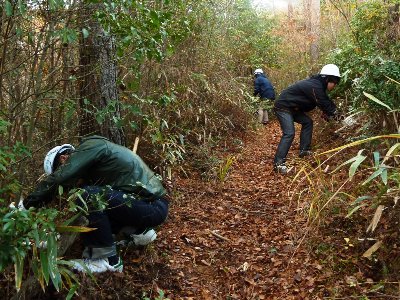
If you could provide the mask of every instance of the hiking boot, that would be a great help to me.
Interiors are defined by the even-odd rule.
[[[145,246],[149,244],[155,240],[157,236],[157,234],[154,229],[149,229],[151,230],[146,231],[141,234],[128,234],[124,233],[126,237],[126,239],[118,241],[116,245],[124,247],[135,246]]]
[[[284,163],[280,163],[282,164],[278,164],[274,166],[274,170],[276,173],[284,175],[288,173],[288,169]]]
[[[118,261],[115,265],[111,265],[108,258],[93,259],[85,258],[87,259],[82,259],[70,260],[73,264],[72,268],[80,272],[102,273],[107,271],[114,272],[122,272],[123,270],[123,263],[120,257],[118,257]]]
[[[312,151],[308,150],[301,150],[299,154],[299,157],[302,158],[306,156],[310,156],[314,154]]]

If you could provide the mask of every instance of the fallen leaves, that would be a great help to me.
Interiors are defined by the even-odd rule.
[[[175,188],[179,193],[179,200],[171,203],[170,215],[167,221],[160,229],[162,234],[141,264],[132,264],[127,268],[126,281],[133,282],[142,289],[150,290],[153,282],[172,299],[312,299],[320,290],[323,295],[325,285],[336,275],[324,263],[315,260],[303,238],[312,236],[304,234],[308,231],[306,216],[300,212],[307,207],[306,203],[290,202],[286,187],[290,186],[290,178],[275,175],[272,169],[272,162],[266,158],[273,157],[280,135],[275,133],[279,130],[279,124],[272,122],[269,126],[265,127],[246,142],[246,155],[240,156],[222,185],[203,181],[194,177],[177,179]],[[347,287],[362,280],[355,277],[342,280],[339,284]],[[337,245],[350,247],[351,239],[343,241],[343,236]],[[269,137],[266,144],[265,136]],[[337,240],[332,238],[329,243]]]
[[[382,245],[382,241],[378,241],[368,249],[362,256],[366,258],[370,258],[372,254],[378,250],[381,246]]]

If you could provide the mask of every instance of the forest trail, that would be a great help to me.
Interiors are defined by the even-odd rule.
[[[172,202],[169,219],[160,229],[160,233],[155,249],[164,261],[152,272],[159,272],[157,278],[154,282],[171,299],[311,299],[318,282],[317,278],[321,273],[321,267],[308,256],[303,239],[306,233],[306,217],[296,212],[297,200],[289,201],[288,191],[293,173],[287,177],[275,174],[272,167],[272,159],[281,134],[278,122],[274,120],[266,126],[259,129],[248,137],[243,148],[224,183],[206,183],[193,178],[179,179],[175,187],[179,196]],[[297,139],[291,148],[297,149]],[[289,156],[295,157],[296,153],[292,150]]]
[[[288,193],[294,172],[285,177],[274,173],[272,165],[272,159],[281,135],[280,125],[275,119],[267,125],[246,136],[241,151],[227,151],[226,155],[234,155],[236,159],[230,170],[225,182],[207,182],[195,177],[175,179],[173,188],[174,192],[167,221],[158,230],[158,237],[153,244],[142,249],[124,249],[120,254],[124,262],[124,272],[119,274],[99,274],[96,278],[98,285],[93,285],[88,277],[82,277],[80,292],[80,299],[111,299],[166,300],[183,299],[187,300],[244,299],[321,299],[320,293],[324,293],[323,282],[330,274],[325,274],[321,266],[310,257],[306,242],[310,235],[307,231],[306,220],[307,216],[299,212],[301,204],[295,199],[291,201]],[[288,157],[289,160],[297,157],[298,137],[296,137]]]
[[[307,217],[297,199],[291,200],[287,192],[291,189],[291,182],[295,172],[293,171],[287,176],[278,175],[273,171],[272,160],[281,135],[280,127],[276,119],[267,125],[247,134],[240,150],[233,149],[226,150],[226,156],[235,155],[235,160],[224,182],[206,181],[194,176],[175,179],[171,204],[168,219],[158,230],[158,237],[154,243],[142,249],[127,248],[120,251],[124,264],[124,273],[104,274],[96,275],[96,285],[89,277],[81,276],[80,299],[109,299],[168,300],[181,299],[189,300],[244,299],[321,299],[324,292],[324,281],[331,276],[311,256],[307,247],[307,239],[311,237],[307,229]],[[298,137],[297,135],[288,156],[289,162],[297,157]]]

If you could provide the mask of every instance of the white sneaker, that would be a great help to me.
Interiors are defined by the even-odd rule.
[[[100,259],[84,259],[70,260],[73,264],[72,268],[80,272],[102,273],[107,271],[116,272],[122,272],[123,270],[123,264],[121,258],[119,258],[118,263],[115,265],[110,265],[108,259],[106,258],[102,258]]]
[[[157,233],[152,229],[149,230],[141,234],[135,235],[137,234],[131,234],[130,237],[135,245],[140,246],[144,246],[149,244],[155,240],[157,236]]]
[[[274,168],[275,172],[277,172],[279,174],[286,175],[288,173],[288,169],[285,164],[277,164],[279,165],[275,165]]]

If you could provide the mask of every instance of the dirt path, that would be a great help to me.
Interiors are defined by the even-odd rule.
[[[175,195],[171,204],[169,217],[166,223],[159,228],[159,236],[154,244],[143,249],[128,249],[120,253],[124,263],[124,272],[120,274],[101,274],[96,277],[97,285],[93,285],[89,278],[83,277],[81,281],[80,299],[138,299],[143,300],[190,299],[321,299],[312,295],[321,290],[322,267],[311,259],[303,239],[305,232],[306,218],[297,211],[297,202],[289,200],[287,193],[292,176],[283,177],[274,173],[272,169],[272,159],[280,137],[280,129],[277,122],[273,120],[268,126],[261,128],[246,140],[240,153],[232,153],[227,150],[227,155],[235,155],[237,159],[224,183],[209,183],[196,178],[186,178],[177,180],[174,185]],[[297,149],[296,140],[292,148]]]
[[[162,227],[158,245],[159,251],[164,253],[166,261],[165,266],[169,271],[163,276],[169,276],[158,283],[171,299],[309,299],[316,285],[315,278],[321,266],[312,262],[301,242],[304,235],[305,219],[295,212],[296,204],[290,203],[286,192],[290,182],[290,178],[277,175],[273,172],[271,163],[280,135],[279,124],[275,121],[259,130],[246,142],[244,152],[240,154],[225,183],[218,185],[206,184],[193,179],[181,179],[177,184],[177,189],[180,195],[173,204],[169,221]]]

